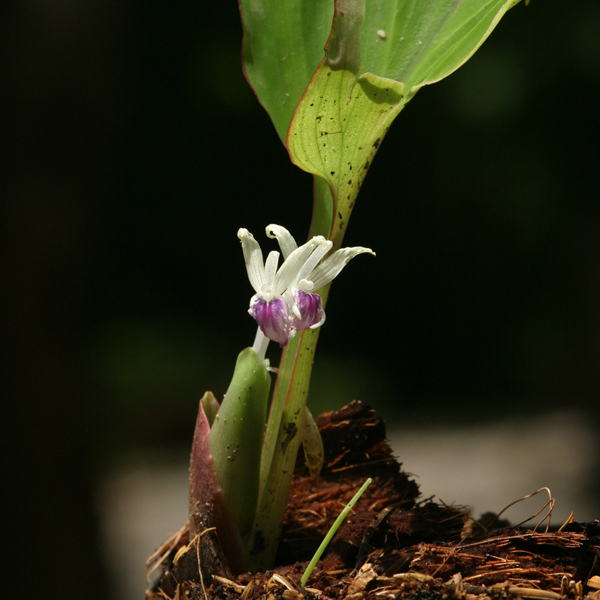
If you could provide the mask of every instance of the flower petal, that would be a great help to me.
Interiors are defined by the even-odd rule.
[[[295,304],[300,314],[300,319],[293,313],[292,320],[292,327],[297,330],[313,329],[322,325],[325,320],[325,313],[322,307],[322,298],[317,294],[313,294],[307,293],[301,290],[295,290],[293,294]],[[295,309],[293,312],[296,313]]]
[[[282,298],[276,298],[269,302],[266,302],[254,296],[251,301],[249,312],[251,316],[255,319],[263,333],[270,339],[279,343],[282,347],[286,345],[291,338],[295,335],[295,329],[292,328],[292,324],[287,303]]]
[[[281,266],[277,274],[275,281],[275,287],[280,295],[294,282],[298,280],[297,274],[309,258],[316,246],[320,245],[326,241],[322,236],[316,236],[292,252],[287,258]]]
[[[242,248],[247,271],[248,277],[252,286],[257,293],[261,288],[265,281],[265,271],[262,252],[259,244],[248,230],[244,228],[240,228],[237,233],[238,237],[242,243]]]
[[[280,253],[276,251],[272,251],[268,254],[265,266],[265,284],[269,285],[273,284],[275,279]]]
[[[332,247],[334,243],[329,240],[322,239],[314,251],[301,267],[298,272],[296,279],[298,281],[305,279],[309,279],[311,274],[315,268]]]
[[[319,289],[333,280],[341,271],[350,260],[361,253],[369,253],[375,256],[375,252],[368,248],[360,247],[351,247],[337,250],[312,272],[308,278],[313,282],[315,291]]]
[[[271,224],[266,229],[267,236],[272,239],[277,239],[283,255],[284,260],[295,250],[298,248],[296,241],[287,229],[279,225]]]

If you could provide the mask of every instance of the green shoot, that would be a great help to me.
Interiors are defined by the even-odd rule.
[[[359,490],[342,511],[332,526],[307,567],[301,579],[301,586],[303,589],[316,564],[322,555],[329,543],[352,508],[365,491],[372,481],[372,479],[368,478]]]

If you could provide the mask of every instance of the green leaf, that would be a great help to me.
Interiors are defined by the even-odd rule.
[[[362,71],[403,82],[408,93],[407,100],[422,86],[436,82],[449,75],[470,58],[486,39],[506,12],[521,0],[380,0],[367,2],[367,9],[363,30],[361,47]]]
[[[393,120],[420,88],[444,78],[462,65],[486,39],[502,17],[518,0],[383,0],[367,2],[364,20],[360,10],[361,0],[337,0],[333,26],[326,53],[305,92],[291,122],[286,142],[292,161],[301,168],[325,180],[329,185],[334,203],[332,228],[329,236],[339,248],[358,192],[374,156]],[[356,46],[360,39],[360,61],[356,56]]]
[[[489,35],[505,12],[521,0],[369,0],[367,4],[360,47],[361,73],[367,72],[404,83],[409,96],[420,87],[444,78],[466,61]],[[296,106],[323,56],[323,48],[329,36],[334,10],[334,0],[240,0],[240,9],[244,30],[242,58],[246,77],[274,124],[283,142]],[[361,3],[338,1],[338,6],[353,7]]]
[[[224,498],[223,490],[218,480],[209,441],[210,425],[204,410],[203,402],[200,401],[194,433],[190,462],[189,497],[189,515],[190,535],[192,539],[207,529],[215,527],[221,547],[227,558],[230,568],[237,573],[245,571],[247,562],[247,553],[240,535],[239,531],[230,514]]]
[[[264,364],[252,348],[248,348],[239,353],[233,377],[210,430],[209,439],[213,457],[214,466],[227,508],[242,537],[249,534],[254,518],[258,496],[260,469],[260,461],[270,385],[270,376]]]
[[[304,419],[302,433],[302,443],[304,451],[305,460],[305,464],[308,469],[312,479],[316,479],[319,475],[322,469],[324,462],[324,448],[321,435],[317,425],[309,409],[306,405],[304,408]]]
[[[242,57],[245,75],[261,103],[271,118],[282,142],[284,142],[293,113],[310,79],[323,56],[323,48],[329,35],[334,9],[333,0],[240,0],[240,9],[244,30]]]
[[[334,239],[338,248],[341,244],[341,240],[357,195],[379,145],[394,119],[403,107],[404,87],[401,83],[369,74],[362,75],[352,90],[355,75],[349,70],[334,70],[324,61],[315,74],[297,110],[289,130],[287,143],[292,161],[303,169],[324,179],[329,184],[334,200],[334,227],[330,233],[330,239]]]

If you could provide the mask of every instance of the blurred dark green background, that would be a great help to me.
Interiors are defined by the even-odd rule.
[[[96,479],[123,454],[135,449],[183,447],[191,440],[197,402],[205,388],[223,394],[238,350],[252,343],[256,326],[246,312],[251,293],[235,231],[244,225],[262,241],[266,224],[281,223],[302,239],[311,215],[311,178],[291,165],[267,117],[244,80],[240,64],[241,29],[236,2],[77,1],[51,3],[22,0],[6,10],[1,26],[3,163],[2,170],[5,330],[5,464],[14,467],[9,491],[14,504],[4,517],[16,526],[9,547],[20,585],[32,586],[46,598],[105,598],[103,567],[97,551],[97,525],[91,499]],[[483,422],[513,414],[519,420],[558,407],[576,407],[597,420],[600,394],[600,206],[599,197],[600,3],[596,0],[573,3],[537,0],[512,9],[473,60],[447,80],[421,91],[400,116],[380,149],[362,190],[345,243],[373,247],[378,258],[358,257],[335,283],[320,344],[310,403],[316,413],[359,397],[371,402],[393,423]]]

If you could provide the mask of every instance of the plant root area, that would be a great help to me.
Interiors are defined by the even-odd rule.
[[[214,530],[208,530],[190,540],[187,524],[148,559],[149,573],[158,571],[161,575],[147,592],[146,600],[499,600],[600,600],[600,521],[585,523],[568,522],[557,531],[512,527],[489,512],[476,522],[464,507],[450,506],[420,499],[417,485],[394,458],[385,439],[385,425],[365,402],[354,402],[339,411],[325,413],[316,420],[324,442],[325,463],[319,478],[312,480],[299,455],[287,509],[275,569],[264,573],[232,575],[221,551]],[[305,568],[334,521],[368,476],[374,479],[337,532],[304,587],[299,586]]]

